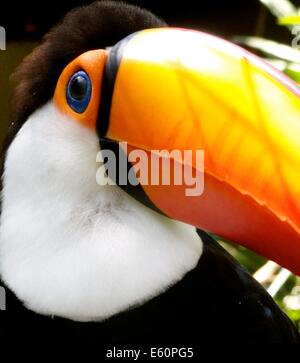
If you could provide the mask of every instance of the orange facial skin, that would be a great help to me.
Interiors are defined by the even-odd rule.
[[[94,130],[96,129],[96,125],[101,94],[101,87],[103,72],[108,53],[104,50],[92,50],[84,53],[69,63],[60,76],[54,94],[54,102],[61,112],[70,116],[84,126]],[[91,99],[86,109],[83,113],[77,113],[67,104],[66,92],[68,83],[73,74],[79,70],[83,70],[88,74],[91,81],[92,87]]]

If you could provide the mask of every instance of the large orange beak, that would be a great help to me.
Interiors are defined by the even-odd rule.
[[[244,50],[223,40],[198,32],[179,29],[163,28],[139,32],[124,40],[110,50],[106,67],[103,93],[108,92],[100,109],[98,129],[101,135],[111,140],[128,142],[127,152],[141,148],[150,156],[158,150],[181,150],[204,150],[204,189],[201,195],[186,195],[187,185],[165,185],[161,182],[152,184],[140,181],[142,188],[151,202],[167,216],[193,225],[250,248],[277,262],[300,275],[300,89],[286,77]],[[196,175],[203,175],[194,157],[189,166]],[[172,171],[186,162],[173,156]]]

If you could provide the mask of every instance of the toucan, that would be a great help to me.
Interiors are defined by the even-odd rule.
[[[98,1],[72,11],[44,37],[40,45],[26,57],[14,74],[16,86],[12,119],[5,146],[0,227],[0,284],[6,290],[6,310],[0,312],[0,340],[42,342],[86,342],[100,345],[137,344],[176,346],[193,344],[200,347],[208,343],[256,343],[299,342],[299,336],[293,324],[258,282],[215,241],[214,235],[249,247],[296,273],[300,274],[300,89],[293,82],[252,54],[220,38],[197,31],[168,27],[165,22],[148,11],[135,6],[113,1]],[[181,184],[172,177],[169,183],[163,183],[161,175],[152,183],[141,177],[143,169],[148,176],[163,170],[163,161],[169,161],[169,172],[184,171],[204,181],[196,191],[185,178]],[[125,182],[118,166],[115,173],[109,169],[109,153],[129,169]],[[188,160],[179,156],[186,151],[193,153]],[[159,161],[155,168],[144,161]],[[200,164],[194,154],[202,150]]]

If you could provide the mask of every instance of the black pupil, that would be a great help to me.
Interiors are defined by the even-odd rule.
[[[71,84],[70,87],[70,93],[73,98],[80,101],[84,99],[86,95],[87,91],[87,79],[82,76],[78,75],[77,77],[73,79]]]

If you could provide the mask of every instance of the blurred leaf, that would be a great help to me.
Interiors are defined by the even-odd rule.
[[[292,63],[294,64],[290,64],[285,67],[284,72],[287,75],[296,82],[300,84],[300,65],[298,64]]]
[[[287,45],[263,38],[247,36],[236,36],[233,40],[239,44],[242,44],[259,51],[263,54],[269,56],[273,56],[271,57],[278,58],[290,62],[296,63],[300,63],[300,53],[298,50],[291,47]]]
[[[275,17],[279,18],[292,15],[297,14],[297,9],[290,1],[286,0],[258,0],[265,6],[266,6]]]
[[[300,84],[300,64],[298,63],[290,63],[283,60],[277,59],[264,58],[265,61],[270,64],[275,68],[284,73],[289,77],[296,82]]]
[[[278,24],[281,25],[287,26],[288,25],[299,25],[300,23],[300,15],[293,15],[289,16],[286,16],[278,18]]]
[[[290,293],[287,293],[286,296],[284,296],[282,300],[283,300],[284,307],[288,310],[296,310],[300,311],[300,286],[295,284],[295,285]]]
[[[219,241],[224,248],[242,265],[252,274],[256,271],[266,262],[265,258],[246,248],[232,244],[231,242],[225,241],[219,239]]]
[[[289,271],[283,268],[278,272],[273,281],[270,285],[267,290],[272,297],[276,297],[281,301],[292,289],[295,285],[296,279],[294,275]]]
[[[295,324],[299,331],[300,331],[300,310],[294,310],[284,309],[284,310],[289,317]]]
[[[274,276],[277,274],[281,267],[278,264],[273,261],[269,260],[253,274],[253,277],[260,283],[265,287],[266,287],[271,284],[274,279]]]

